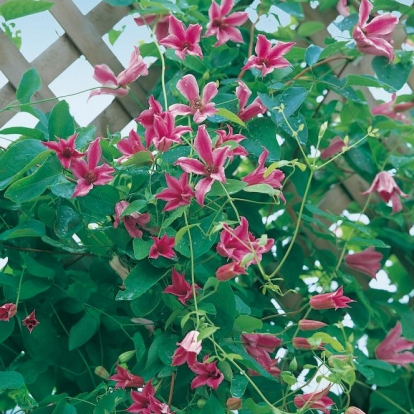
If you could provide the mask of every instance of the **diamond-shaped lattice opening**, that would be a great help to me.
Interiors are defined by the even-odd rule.
[[[40,121],[32,115],[25,112],[19,112],[5,124],[2,128],[3,129],[14,127],[18,127],[24,125],[25,128],[34,128],[37,124]],[[11,144],[14,141],[22,135],[16,134],[0,134],[0,146],[4,147],[4,148]]]
[[[87,14],[98,5],[101,1],[99,0],[73,0],[73,3],[76,5],[83,15],[85,15]]]
[[[3,73],[4,72],[0,71],[0,89],[8,83],[8,79],[7,78]]]
[[[114,98],[112,95],[99,95],[88,100],[91,89],[101,85],[93,79],[93,68],[83,55],[81,56],[52,82],[49,87],[57,97],[61,97],[69,103],[71,112],[79,126],[86,126],[101,113],[104,109],[108,107]],[[73,96],[63,96],[75,93],[77,91],[81,92]]]

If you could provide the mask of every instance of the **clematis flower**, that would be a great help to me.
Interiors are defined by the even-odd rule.
[[[217,111],[215,108],[215,104],[211,100],[217,95],[218,91],[215,82],[210,82],[206,84],[203,90],[202,97],[199,94],[199,89],[196,78],[192,74],[188,74],[178,81],[176,86],[180,93],[189,101],[189,105],[179,104],[173,104],[169,108],[173,116],[182,115],[194,115],[193,120],[197,123],[201,123],[209,116],[214,115]]]
[[[381,115],[386,116],[393,119],[401,121],[408,124],[410,123],[410,120],[402,113],[409,109],[414,107],[414,102],[408,102],[404,103],[396,104],[396,100],[397,96],[395,92],[392,95],[391,101],[377,105],[371,111],[373,115]]]
[[[327,326],[327,324],[319,321],[304,319],[303,319],[299,321],[298,324],[299,329],[303,331],[318,330],[322,328]]]
[[[216,35],[217,41],[214,45],[216,47],[226,43],[230,40],[239,43],[243,43],[243,39],[240,30],[235,27],[243,25],[248,19],[248,12],[236,12],[232,13],[226,17],[226,16],[232,9],[234,5],[234,0],[222,0],[221,7],[213,0],[208,12],[210,20],[207,26],[207,31],[205,35],[207,37]]]
[[[255,50],[257,56],[251,55],[242,70],[250,69],[254,67],[262,71],[262,77],[274,71],[274,69],[289,67],[290,63],[283,57],[295,44],[294,42],[287,42],[287,43],[279,41],[276,45],[272,47],[272,43],[263,35],[259,34]]]
[[[165,293],[169,293],[177,296],[179,301],[184,305],[186,305],[186,300],[189,300],[193,298],[193,291],[192,287],[189,282],[186,281],[184,274],[179,274],[173,267],[172,272],[172,285],[167,286],[167,287],[164,291]],[[195,290],[200,289],[200,287],[195,283]]]
[[[321,151],[320,157],[323,161],[341,152],[346,145],[344,141],[338,136],[336,137],[335,137],[330,141],[329,146],[325,149]]]
[[[342,308],[349,307],[347,303],[355,301],[343,295],[343,287],[340,287],[336,292],[320,294],[315,295],[311,298],[309,303],[312,308],[316,310],[335,308],[335,310]]]
[[[112,376],[108,379],[116,382],[115,388],[120,388],[125,389],[126,387],[141,388],[144,383],[143,378],[135,375],[131,373],[126,369],[117,364],[116,370],[116,374]]]
[[[397,365],[401,365],[407,368],[407,364],[414,363],[414,352],[400,352],[414,349],[414,341],[410,341],[403,337],[402,336],[402,326],[400,322],[397,322],[396,326],[391,329],[383,341],[379,344],[375,350],[375,355],[377,359],[382,360],[390,364]]]
[[[141,112],[139,116],[135,120],[141,124],[146,130],[146,136],[147,138],[147,133],[152,134],[155,117],[159,116],[165,119],[165,112],[163,112],[162,104],[155,99],[152,94],[149,99],[149,108]],[[147,147],[148,145],[148,139],[147,141]]]
[[[32,330],[40,323],[36,318],[35,314],[35,310],[34,310],[22,321],[22,325],[27,327],[30,333],[32,333]]]
[[[89,146],[86,153],[87,158],[87,162],[84,160],[77,160],[72,163],[72,170],[74,175],[77,179],[77,184],[74,192],[73,197],[85,196],[95,185],[104,185],[112,180],[111,174],[115,172],[115,170],[107,164],[98,165],[102,152],[99,142],[101,138],[96,138]]]
[[[149,414],[172,414],[168,405],[158,400],[155,396],[155,390],[150,380],[143,388],[141,392],[137,391],[131,391],[130,395],[133,401],[132,405],[126,409],[126,412],[134,413]]]
[[[372,246],[358,253],[351,254],[345,255],[345,263],[350,267],[358,270],[364,273],[369,275],[371,278],[376,279],[376,273],[380,270],[381,266],[381,261],[383,256],[380,252],[376,252]]]
[[[48,141],[50,142],[42,142],[43,145],[50,149],[55,151],[58,158],[65,169],[69,169],[71,164],[73,160],[83,157],[86,154],[80,152],[76,150],[75,145],[75,141],[78,135],[76,132],[75,134],[71,135],[67,140],[58,138],[58,142]]]
[[[168,202],[163,209],[163,211],[168,211],[175,210],[177,207],[187,205],[191,203],[191,199],[195,196],[194,192],[189,184],[189,178],[188,174],[184,172],[179,179],[169,175],[168,173],[165,173],[167,188],[156,195],[154,197]]]
[[[228,133],[223,130],[218,130],[214,131],[218,134],[218,138],[215,145],[215,149],[220,147],[225,146],[226,142],[230,141],[238,143],[247,138],[240,134],[233,134],[233,128],[229,125],[227,125]],[[248,152],[240,145],[233,149],[230,148],[228,152],[228,158],[232,161],[234,156],[238,155],[239,156],[247,156]]]
[[[141,227],[142,229],[146,229],[145,225],[150,222],[150,214],[146,213],[141,214],[136,212],[125,216],[121,218],[123,212],[129,205],[129,203],[125,201],[121,201],[115,204],[115,220],[113,225],[115,229],[118,227],[121,221],[123,222],[127,231],[132,238],[142,238],[143,232],[137,227]]]
[[[324,350],[324,343],[320,343],[319,345],[311,345],[308,340],[307,338],[301,337],[295,337],[292,339],[292,343],[295,348],[298,349],[311,350],[309,349],[316,350]]]
[[[381,199],[387,204],[390,200],[392,203],[392,212],[396,213],[402,210],[402,205],[400,197],[408,198],[410,196],[402,192],[391,175],[383,170],[382,172],[378,173],[375,178],[369,189],[362,193],[363,195],[370,194],[376,191]]]
[[[172,359],[172,366],[177,366],[185,364],[193,363],[196,359],[196,355],[200,354],[202,347],[202,341],[197,341],[199,333],[198,331],[189,331],[185,337],[182,342],[176,344],[180,346],[175,350]]]
[[[248,100],[252,93],[245,83],[241,81],[237,81],[239,86],[236,89],[236,95],[239,101],[239,106],[238,117],[243,121],[247,121],[255,117],[259,114],[265,113],[267,109],[264,105],[258,96],[251,104],[246,107]]]
[[[191,357],[192,361],[193,362],[189,362],[189,367],[197,376],[192,380],[191,385],[191,389],[197,388],[206,385],[216,390],[223,380],[224,376],[222,372],[218,369],[217,365],[217,361],[209,363],[206,362],[209,356],[207,354],[203,359],[203,364],[196,361],[194,356]]]
[[[197,56],[203,59],[202,51],[199,45],[202,28],[201,24],[190,24],[187,30],[183,23],[174,16],[172,14],[169,18],[169,35],[160,41],[159,44],[175,50],[175,54],[184,61],[187,54]]]
[[[165,233],[161,238],[151,237],[154,241],[154,243],[151,247],[149,253],[149,258],[156,259],[160,256],[167,257],[165,258],[172,259],[175,257],[175,253],[173,250],[175,239],[174,237],[168,237]]]
[[[5,303],[7,304],[3,304],[0,308],[0,321],[9,321],[9,319],[16,315],[17,312],[17,308],[15,304],[13,303]]]
[[[134,46],[134,50],[131,56],[128,67],[124,70],[116,77],[111,69],[105,64],[96,65],[94,68],[94,73],[93,78],[103,85],[104,87],[91,91],[89,98],[102,94],[110,94],[121,97],[127,95],[128,93],[127,85],[133,82],[139,77],[148,75],[148,70],[147,66],[143,60],[138,47]]]
[[[123,154],[118,160],[119,164],[123,160],[128,158],[133,155],[139,152],[145,151],[145,152],[149,153],[152,161],[154,160],[154,158],[150,151],[143,145],[139,136],[135,130],[131,128],[128,138],[121,139],[116,146],[117,146],[118,150]]]
[[[348,4],[348,0],[339,0],[337,4],[337,10],[339,14],[347,18],[350,14],[350,12]]]
[[[157,40],[160,41],[165,38],[168,34],[169,26],[169,15],[164,15],[148,14],[138,17],[134,18],[135,23],[139,26],[144,26],[146,25],[151,27],[155,26],[154,30],[155,34]]]
[[[228,146],[212,149],[212,142],[205,125],[198,126],[198,131],[194,143],[194,147],[202,161],[184,157],[180,157],[173,165],[179,165],[185,172],[197,174],[205,176],[197,184],[195,188],[195,194],[197,202],[202,206],[204,205],[204,199],[207,192],[210,191],[213,181],[226,182],[224,167],[229,150]]]
[[[394,59],[394,51],[391,43],[392,34],[398,22],[398,18],[388,13],[383,14],[374,18],[368,23],[369,16],[373,6],[369,0],[362,0],[359,9],[359,19],[353,31],[353,37],[356,43],[357,49],[362,53],[387,57],[391,63]]]
[[[233,262],[228,263],[218,268],[216,272],[216,276],[219,281],[226,281],[231,279],[237,276],[242,274],[246,274],[246,272],[245,268],[238,263],[233,261]]]
[[[305,406],[311,409],[316,409],[321,411],[326,414],[330,414],[328,408],[335,404],[332,399],[326,396],[330,390],[330,385],[328,387],[318,392],[309,393],[296,396],[294,399],[294,405],[299,409]]]

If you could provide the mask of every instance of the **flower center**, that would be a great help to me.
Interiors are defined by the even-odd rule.
[[[62,154],[61,152],[63,158],[71,158],[73,153],[73,152],[70,148],[66,147],[62,152]]]
[[[211,174],[219,172],[217,166],[211,164],[207,164],[205,167],[205,174],[209,177]]]
[[[186,43],[185,41],[182,45],[182,50],[187,49],[191,51],[193,49],[193,45],[190,43],[186,41]]]
[[[83,177],[88,185],[89,185],[96,181],[97,177],[94,171],[88,171]]]
[[[222,21],[217,19],[215,19],[214,21],[213,19],[212,26],[213,27],[221,27],[222,25]]]
[[[204,106],[203,105],[202,100],[200,98],[196,98],[192,101],[191,105],[191,109],[195,111],[198,110],[202,110]]]
[[[268,65],[268,59],[264,58],[261,58],[260,60],[259,58],[258,65],[262,65],[267,67]]]

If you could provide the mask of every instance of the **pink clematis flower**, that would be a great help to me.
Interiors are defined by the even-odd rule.
[[[168,202],[163,209],[163,211],[169,211],[174,210],[178,207],[190,204],[192,199],[195,195],[194,192],[189,184],[189,177],[187,173],[183,173],[179,179],[169,175],[168,173],[165,173],[167,188],[156,195],[154,197]]]
[[[215,149],[226,145],[226,142],[230,141],[238,143],[247,138],[240,134],[233,134],[233,128],[227,124],[228,132],[227,134],[225,130],[218,130],[214,131],[218,134],[218,138],[215,145]],[[229,160],[232,161],[234,156],[247,156],[248,152],[240,145],[233,149],[229,149],[228,154]]]
[[[251,104],[246,107],[248,100],[252,93],[245,83],[241,81],[237,81],[239,86],[236,89],[236,95],[239,101],[239,106],[238,117],[243,121],[247,121],[255,117],[259,114],[265,113],[267,109],[264,105],[258,96]]]
[[[303,320],[299,320],[298,325],[299,329],[303,331],[319,330],[320,329],[327,326],[327,324],[319,321],[312,320],[306,319],[301,319]]]
[[[391,329],[383,341],[379,344],[375,350],[376,358],[394,365],[401,365],[407,368],[407,364],[414,363],[414,353],[410,352],[400,352],[414,349],[414,341],[410,341],[403,337],[402,336],[402,326],[400,322],[397,322],[396,326]]]
[[[230,262],[218,268],[216,272],[216,276],[219,281],[226,281],[231,279],[237,276],[242,274],[246,274],[246,272],[245,268],[240,265],[239,263],[235,262]]]
[[[396,25],[398,24],[398,18],[389,13],[383,14],[374,18],[368,23],[369,16],[373,6],[369,0],[362,0],[359,9],[359,20],[353,31],[353,37],[360,52],[367,54],[382,56],[387,57],[391,63],[394,59],[394,51],[391,42],[392,42],[391,37]]]
[[[175,50],[175,54],[184,61],[187,54],[197,56],[203,59],[202,51],[199,45],[202,28],[201,24],[190,24],[187,30],[183,23],[174,16],[172,14],[169,18],[169,35],[160,41],[159,44]]]
[[[346,255],[344,260],[347,265],[352,268],[360,271],[364,273],[369,275],[371,278],[376,279],[376,273],[380,270],[381,266],[381,261],[383,256],[380,252],[376,252],[373,247],[370,247],[358,253],[350,254]]]
[[[328,408],[335,404],[332,399],[326,396],[330,390],[330,385],[328,387],[318,392],[309,393],[296,396],[294,399],[294,404],[297,408],[301,408],[305,406],[311,409],[316,409],[321,411],[326,414],[330,414]]]
[[[50,142],[42,142],[43,145],[50,149],[55,151],[58,158],[65,169],[69,169],[71,164],[73,160],[83,157],[86,154],[80,152],[76,150],[75,145],[75,141],[78,135],[76,132],[75,134],[71,135],[67,140],[58,138],[58,142],[48,141]]]
[[[172,358],[172,366],[177,366],[182,365],[186,363],[189,364],[193,363],[196,359],[196,355],[200,353],[202,349],[202,341],[197,341],[199,333],[198,331],[189,331],[181,343],[177,343],[179,346],[175,351]]]
[[[150,154],[152,162],[154,158],[150,151],[143,145],[139,136],[135,130],[131,128],[128,138],[121,139],[116,146],[117,146],[118,150],[123,154],[118,160],[119,164],[123,160],[128,158],[133,155],[139,152],[143,152],[144,151]]]
[[[133,238],[142,238],[143,232],[137,227],[141,227],[142,229],[146,229],[146,225],[150,220],[150,215],[147,213],[141,214],[136,212],[125,216],[121,218],[123,212],[129,205],[129,203],[125,201],[121,201],[115,204],[115,220],[113,225],[115,229],[118,227],[121,221],[124,222],[125,228],[129,234]]]
[[[22,325],[27,327],[30,333],[32,333],[32,330],[40,323],[36,318],[35,314],[35,310],[33,310],[30,315],[29,315],[22,321]]]
[[[250,69],[254,67],[262,71],[262,77],[274,71],[274,69],[289,67],[290,63],[283,57],[295,44],[294,42],[287,42],[287,43],[279,41],[276,45],[272,47],[272,43],[263,35],[259,34],[255,50],[257,56],[250,56],[246,64],[242,69],[245,70]]]
[[[211,100],[217,95],[218,91],[215,82],[209,82],[203,89],[202,98],[199,94],[199,88],[196,79],[192,74],[187,74],[182,79],[177,82],[177,88],[182,95],[187,98],[190,104],[189,105],[179,104],[173,104],[169,108],[173,116],[182,115],[194,115],[193,120],[197,123],[201,123],[209,116],[214,115],[217,111],[215,108],[215,104]]]
[[[112,180],[111,174],[115,172],[115,170],[107,164],[98,165],[102,152],[99,142],[101,138],[96,138],[89,146],[86,153],[87,155],[87,162],[83,160],[77,160],[72,163],[72,170],[74,175],[77,179],[77,184],[74,192],[73,197],[85,196],[95,185],[104,185]]]
[[[374,107],[371,111],[373,115],[381,115],[386,116],[393,119],[401,121],[408,124],[411,122],[409,121],[403,112],[409,109],[414,107],[414,102],[408,102],[396,104],[396,100],[397,96],[395,92],[392,96],[391,101],[380,104]]]
[[[148,69],[139,51],[138,47],[134,46],[134,52],[132,53],[128,67],[124,70],[116,77],[111,69],[105,64],[96,65],[94,68],[94,73],[93,78],[103,85],[104,87],[91,91],[89,98],[102,94],[110,94],[121,97],[128,94],[128,90],[126,86],[134,81],[139,77],[148,75]]]
[[[150,380],[143,388],[141,392],[131,390],[130,394],[133,401],[132,405],[126,409],[126,412],[134,413],[147,414],[172,414],[168,405],[158,400],[155,396],[155,390]]]
[[[151,247],[149,253],[149,258],[156,259],[160,256],[165,257],[169,259],[173,259],[176,256],[173,250],[175,239],[174,237],[168,237],[165,233],[161,238],[151,237],[154,241],[154,243]]]
[[[232,13],[226,17],[226,16],[232,9],[234,5],[234,0],[222,0],[221,7],[213,0],[208,12],[210,20],[207,26],[207,31],[205,35],[207,37],[216,35],[217,41],[214,45],[216,47],[226,43],[230,40],[239,43],[243,43],[243,39],[240,30],[235,27],[243,25],[248,19],[248,12],[236,12]]]
[[[312,308],[316,310],[329,309],[333,308],[336,310],[342,308],[349,307],[347,303],[355,301],[343,295],[343,287],[340,287],[336,292],[320,294],[315,295],[311,298],[309,303]]]
[[[186,282],[184,274],[179,274],[173,267],[172,272],[172,285],[167,286],[167,287],[164,291],[165,293],[169,293],[177,296],[179,301],[184,305],[186,305],[186,301],[193,298],[193,291],[192,287],[189,282]],[[196,284],[195,285],[196,290],[201,288]]]
[[[124,389],[127,387],[140,388],[145,383],[142,377],[132,374],[126,369],[117,364],[116,370],[116,374],[111,376],[108,380],[116,381],[115,388],[120,388]]]
[[[17,308],[15,304],[11,303],[5,303],[7,304],[3,304],[0,308],[0,321],[9,321],[10,319],[11,318],[16,315],[17,311]]]
[[[325,149],[321,151],[320,157],[322,160],[326,160],[332,156],[342,152],[343,148],[347,146],[346,145],[344,141],[338,136],[336,137],[335,137],[330,141],[329,146]]]
[[[297,349],[308,350],[324,350],[325,348],[323,347],[324,343],[320,343],[320,344],[315,346],[310,344],[307,338],[301,337],[294,337],[292,341],[293,346]]]
[[[135,120],[141,124],[146,130],[153,128],[154,121],[156,116],[164,117],[165,113],[163,110],[162,106],[159,101],[156,100],[152,94],[149,99],[149,108],[141,112],[139,116]]]
[[[204,163],[199,160],[185,157],[180,157],[173,165],[179,165],[185,172],[198,174],[205,176],[197,184],[195,188],[195,194],[197,202],[202,206],[204,205],[204,199],[207,192],[210,191],[213,181],[226,182],[224,167],[229,150],[228,146],[212,149],[212,142],[205,125],[198,126],[198,131],[194,143],[194,147],[198,154]]]
[[[155,34],[157,40],[160,41],[166,37],[167,37],[169,28],[169,15],[164,15],[149,14],[134,18],[135,23],[139,26],[155,26],[154,30]]]
[[[392,203],[392,212],[396,213],[402,210],[402,205],[400,197],[408,198],[410,196],[402,192],[391,175],[383,170],[382,172],[378,173],[375,178],[369,189],[362,193],[363,195],[370,194],[376,191],[381,199],[387,204],[390,200]]]
[[[222,372],[218,369],[216,361],[209,363],[206,362],[209,356],[207,354],[203,359],[203,363],[200,363],[196,360],[194,355],[190,355],[189,358],[192,361],[189,361],[189,367],[197,376],[192,380],[191,385],[191,389],[197,388],[206,385],[216,390],[223,380],[224,376]]]
[[[350,14],[350,12],[348,4],[348,0],[339,0],[336,7],[338,12],[341,15],[345,17],[348,17]]]

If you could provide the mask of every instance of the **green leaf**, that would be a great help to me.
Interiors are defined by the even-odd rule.
[[[375,87],[383,87],[388,85],[380,81],[374,77],[369,75],[355,75],[351,74],[346,77],[346,82],[345,86],[354,86]]]
[[[245,408],[249,409],[251,413],[258,414],[266,414],[277,413],[277,411],[271,411],[270,407],[266,404],[265,403],[261,403],[260,405],[255,403],[252,398],[248,398],[247,400],[243,402],[243,408]]]
[[[109,4],[113,6],[118,6],[120,7],[129,6],[135,3],[135,0],[104,0],[104,2]]]
[[[92,312],[88,310],[85,314],[76,324],[71,327],[69,334],[69,350],[71,351],[81,346],[90,340],[94,335],[97,331],[100,323],[99,314],[96,312]]]
[[[247,378],[245,376],[241,375],[234,375],[233,378],[231,385],[231,394],[233,397],[240,398],[244,395],[248,382]]]
[[[221,196],[226,195],[226,190],[229,195],[234,194],[240,191],[246,187],[247,185],[246,183],[239,180],[233,179],[227,179],[226,183],[221,183],[217,181],[214,181],[214,182],[211,189],[208,193],[209,196]]]
[[[224,108],[218,108],[216,115],[217,115],[237,124],[243,127],[247,126],[245,124],[237,115],[230,111]]]
[[[106,220],[106,217],[114,214],[114,208],[115,204],[119,201],[119,193],[114,187],[106,185],[107,186],[99,186],[95,187],[85,196],[77,198],[77,200],[81,208],[82,213],[98,219],[101,218]]]
[[[284,371],[281,373],[281,377],[283,381],[287,384],[291,386],[295,384],[296,384],[297,380],[295,376],[290,372],[286,371]]]
[[[278,106],[284,105],[283,112],[286,118],[288,118],[296,112],[300,107],[305,100],[307,96],[308,92],[306,88],[300,87],[290,87],[283,92],[278,98],[276,102]],[[276,118],[278,122],[284,119],[283,115],[276,110]]]
[[[151,43],[146,43],[139,46],[140,53],[142,57],[152,56],[153,57],[159,58],[159,50],[157,47],[155,42],[149,42]]]
[[[23,127],[9,127],[11,128],[7,128],[0,130],[0,134],[5,135],[12,134],[16,134],[30,138],[33,138],[37,140],[41,140],[44,138],[44,134],[40,131],[36,129],[29,128]]]
[[[145,240],[137,238],[136,237],[133,241],[134,257],[135,255],[136,260],[141,260],[148,257],[150,249],[153,244],[153,240]]]
[[[144,317],[150,313],[154,311],[154,310],[158,305],[164,296],[163,292],[163,288],[157,283],[154,287],[147,291],[146,294],[130,302],[131,309],[136,317]]]
[[[201,414],[223,414],[225,413],[224,408],[217,399],[217,398],[212,395],[211,395],[207,402],[204,406],[201,411]]]
[[[211,336],[212,335],[218,330],[221,328],[215,326],[211,326],[201,330],[197,338],[198,341],[200,341]]]
[[[61,399],[54,409],[52,413],[53,414],[77,414],[77,412],[76,408],[72,405],[68,404],[65,400],[66,399]],[[96,410],[95,408],[95,412],[97,412]]]
[[[32,219],[28,220],[20,223],[15,227],[0,234],[0,240],[9,240],[17,238],[34,237],[41,237],[45,235],[46,231],[43,222]]]
[[[372,67],[379,80],[384,83],[390,86],[392,91],[397,91],[401,89],[407,81],[413,66],[412,62],[407,61],[405,62],[400,62],[396,64],[390,63],[386,57],[376,56],[372,62]]]
[[[51,113],[49,120],[49,124],[48,128],[49,132],[49,136],[52,141],[55,137],[62,138],[68,138],[69,136],[74,134],[75,128],[74,119],[69,110],[69,104],[65,101],[61,101],[55,105]]]
[[[358,21],[358,15],[359,14],[355,13],[348,16],[346,17],[339,22],[334,22],[334,24],[339,30],[344,31],[349,31],[355,26]]]
[[[198,222],[197,224],[190,224],[183,227],[177,232],[175,236],[175,240],[174,245],[178,245],[181,240],[183,237],[192,227],[199,226]]]
[[[306,22],[300,24],[297,30],[298,35],[302,37],[306,37],[310,36],[319,31],[325,28],[325,24],[321,22],[315,21],[304,21]]]
[[[108,39],[111,45],[114,45],[116,41],[119,37],[124,31],[126,27],[126,25],[123,25],[120,31],[113,28],[108,32]]]
[[[10,0],[0,6],[0,11],[6,21],[45,11],[50,9],[55,3],[39,0],[40,1],[26,0]]]
[[[122,213],[120,216],[120,218],[130,215],[134,213],[139,213],[143,208],[147,206],[147,204],[148,204],[146,200],[136,200],[131,203],[128,206]]]
[[[31,279],[24,281],[21,288],[21,292],[20,297],[22,300],[26,300],[36,296],[41,293],[47,291],[52,285],[52,281],[47,279],[39,278],[31,278]]]
[[[141,166],[152,165],[153,161],[153,159],[151,153],[147,151],[140,151],[131,156],[125,161],[122,164],[122,166],[130,166],[132,165],[137,166]]]
[[[305,60],[308,66],[313,66],[318,60],[320,55],[323,50],[321,47],[314,45],[310,45],[306,50],[305,56]]]
[[[55,271],[51,268],[45,265],[41,262],[35,259],[31,256],[20,251],[20,255],[25,263],[27,268],[28,273],[34,276],[44,278],[53,279],[55,275]]]
[[[210,56],[210,61],[213,68],[222,68],[233,64],[233,63],[239,54],[239,49],[235,48],[230,48],[225,45],[218,47],[214,47],[211,55]]]
[[[71,206],[65,205],[60,205],[57,209],[56,220],[54,224],[54,230],[56,234],[59,238],[65,239],[69,239],[78,231],[83,227],[83,219],[81,215],[75,210]]]
[[[94,414],[106,414],[111,413],[116,411],[115,409],[117,406],[123,399],[125,395],[126,391],[118,388],[100,398],[94,410]]]
[[[327,46],[321,53],[319,57],[321,60],[331,56],[341,51],[341,49],[349,42],[345,41],[340,41],[342,42],[335,42]]]
[[[277,190],[272,187],[268,184],[254,184],[256,185],[251,185],[244,188],[243,187],[243,191],[248,192],[258,193],[267,194],[271,196],[279,194],[279,190]]]
[[[263,328],[263,322],[259,319],[247,315],[243,315],[238,317],[235,321],[235,328],[243,332],[251,333],[255,331]]]
[[[22,375],[20,373],[12,371],[1,371],[0,374],[0,391],[4,391],[8,389],[18,389],[23,386],[24,386],[24,379]]]
[[[16,97],[18,101],[24,104],[29,103],[32,97],[36,91],[40,90],[42,86],[42,82],[40,76],[35,68],[31,68],[24,73],[21,81],[16,92]]]
[[[328,334],[322,332],[318,332],[313,334],[310,338],[307,338],[308,342],[312,345],[318,346],[322,342],[331,345],[333,349],[337,351],[338,352],[343,352],[344,350],[343,346],[342,345],[339,341]]]
[[[8,321],[4,321],[0,323],[0,343],[2,343],[7,339],[9,338],[13,331],[15,326],[15,318],[13,318]],[[1,381],[0,379],[0,383],[1,385]]]

